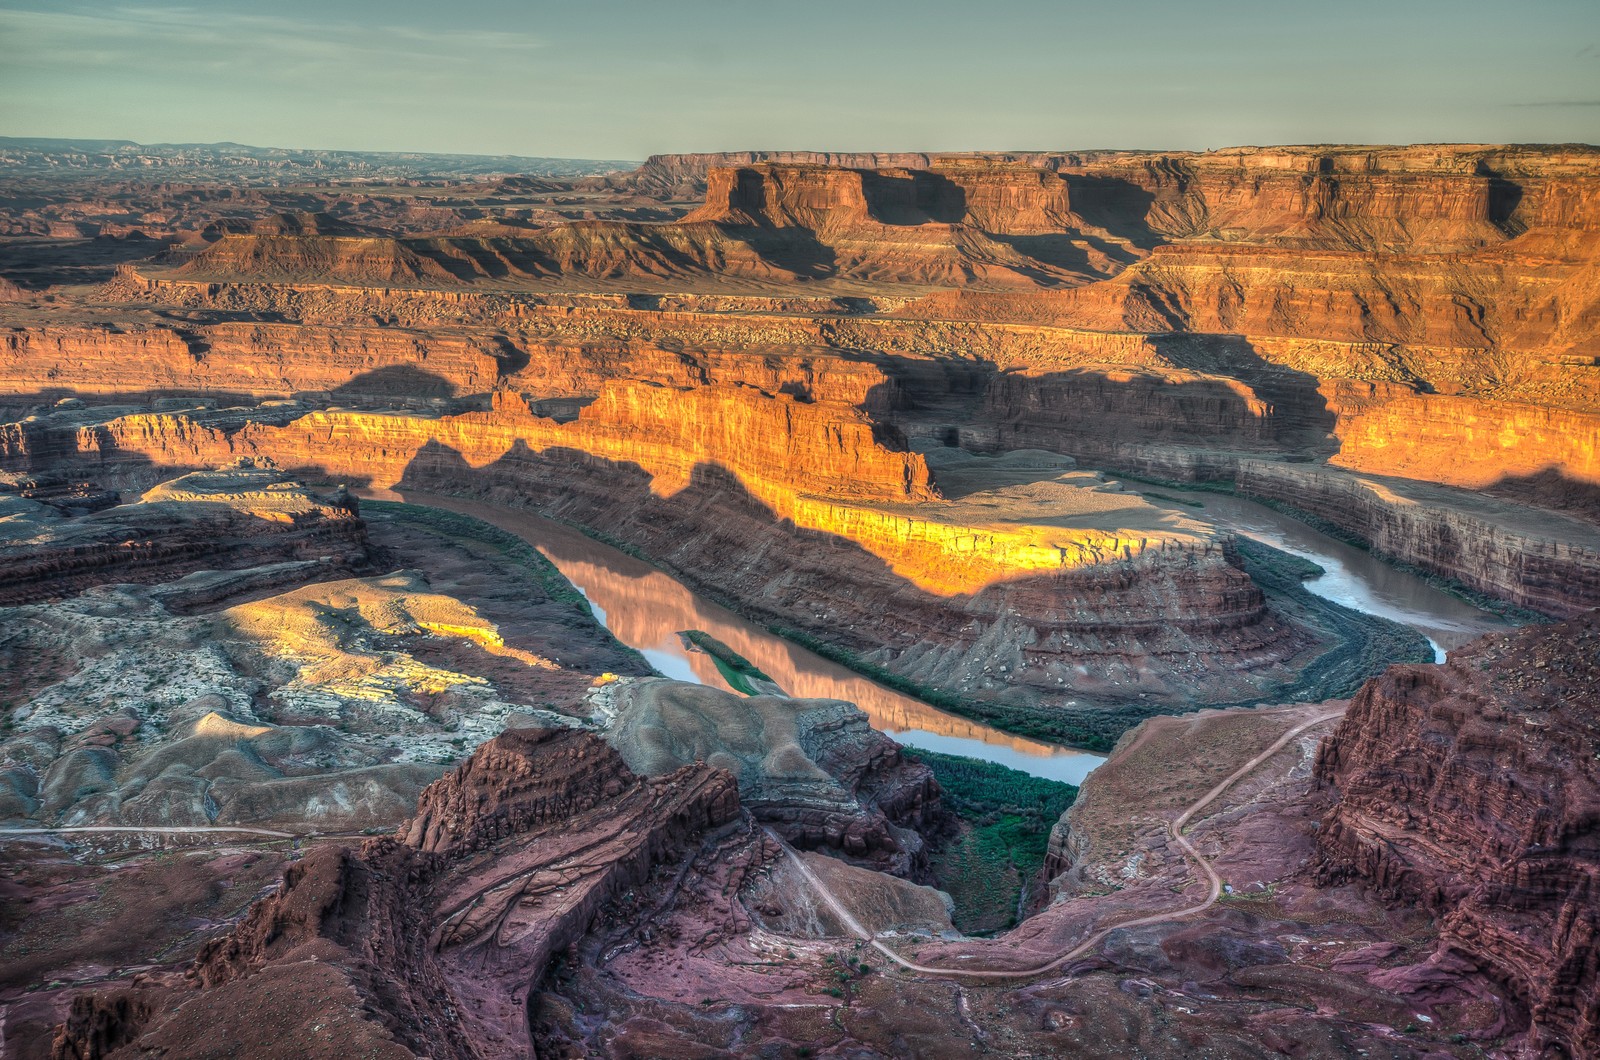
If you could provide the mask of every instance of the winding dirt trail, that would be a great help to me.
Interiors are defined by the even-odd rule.
[[[1305,731],[1344,714],[1344,708],[1320,714],[1286,731],[1272,744],[1214,787],[1170,822],[1169,835],[1209,883],[1206,898],[1197,904],[1119,922],[1098,930],[1076,946],[1052,960],[1030,968],[1000,970],[925,966],[908,960],[892,950],[864,927],[786,842],[767,829],[768,834],[783,848],[801,874],[848,929],[896,964],[910,971],[928,975],[999,979],[1026,978],[1052,971],[1086,954],[1115,930],[1164,922],[1198,914],[1209,909],[1220,897],[1223,885],[1221,878],[1183,834],[1183,830],[1197,814],[1234,784],[1257,768]]]

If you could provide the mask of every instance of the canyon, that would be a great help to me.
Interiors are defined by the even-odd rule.
[[[1600,149],[1581,146],[1260,147],[1198,152],[841,153],[764,151],[654,156],[636,169],[554,160],[374,157],[372,179],[340,175],[348,157],[100,146],[64,155],[60,180],[37,168],[56,146],[0,142],[0,834],[18,872],[0,893],[0,1051],[26,1057],[203,1056],[266,1033],[286,1055],[476,1056],[1008,1055],[1581,1056],[1597,1050],[1593,613],[1600,591]],[[1450,603],[1450,620],[1317,590],[1338,571],[1246,519],[1251,503]],[[1078,792],[1029,762],[1086,754]],[[893,736],[902,730],[954,739],[980,763]]]

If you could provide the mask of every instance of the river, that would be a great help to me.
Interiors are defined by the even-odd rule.
[[[373,495],[451,510],[477,518],[515,534],[536,547],[586,597],[599,620],[622,642],[641,652],[653,667],[670,678],[729,689],[711,656],[686,646],[678,633],[699,628],[743,655],[793,697],[843,699],[858,705],[877,728],[906,746],[988,760],[1037,776],[1078,784],[1104,757],[1014,735],[953,715],[879,684],[781,637],[698,595],[662,571],[558,523],[527,513],[452,497],[408,491],[403,494],[375,491]],[[1219,494],[1185,492],[1181,497],[1203,505],[1206,516],[1223,527],[1316,562],[1327,573],[1306,583],[1310,590],[1346,606],[1411,625],[1428,636],[1441,660],[1445,651],[1505,623],[1413,577],[1262,505]]]
[[[642,653],[653,667],[669,678],[730,689],[710,655],[689,649],[677,634],[698,628],[712,635],[755,665],[788,694],[796,697],[838,699],[854,703],[867,714],[873,726],[906,746],[987,760],[1041,777],[1077,784],[1105,759],[1101,756],[1011,734],[949,713],[884,686],[789,641],[696,594],[664,572],[559,523],[528,513],[446,496],[407,491],[402,494],[374,491],[370,495],[450,510],[469,515],[518,535],[538,549],[587,598],[597,617],[618,640]]]
[[[1233,496],[1214,493],[1162,490],[1157,495],[1174,497],[1201,505],[1204,517],[1215,525],[1317,563],[1326,573],[1303,583],[1309,591],[1352,609],[1408,625],[1429,639],[1438,662],[1445,661],[1447,652],[1491,631],[1508,628],[1507,622],[1386,563],[1368,553],[1322,533],[1301,522],[1261,504]]]

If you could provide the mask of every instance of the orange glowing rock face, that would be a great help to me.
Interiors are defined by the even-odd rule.
[[[1590,536],[1519,516],[1514,546],[1461,497],[1405,507],[1406,492],[1378,475],[1490,492],[1500,501],[1593,513],[1600,384],[1594,378],[1600,155],[1588,149],[1466,146],[928,156],[749,153],[658,157],[637,171],[534,192],[526,217],[495,212],[530,186],[494,183],[483,202],[321,202],[322,216],[223,217],[166,259],[125,263],[103,287],[52,306],[24,300],[0,343],[0,385],[29,409],[67,391],[146,407],[127,416],[22,418],[0,428],[0,459],[18,472],[84,462],[135,480],[248,456],[359,484],[439,487],[550,510],[657,556],[782,621],[831,637],[808,598],[865,597],[852,650],[910,659],[900,634],[963,652],[1005,641],[1029,694],[1183,695],[1189,654],[1213,660],[1212,676],[1298,666],[1307,640],[1271,609],[1204,511],[1114,497],[1114,486],[1057,468],[955,487],[938,453],[1038,450],[1147,479],[1244,483],[1385,543],[1394,555],[1481,589],[1561,614],[1600,602],[1600,549]],[[206,395],[216,411],[164,414],[149,397]],[[169,226],[206,209],[167,198]],[[294,409],[253,405],[263,396],[298,400]],[[948,677],[950,660],[918,671]],[[960,687],[987,679],[964,667]]]
[[[873,440],[871,423],[851,406],[799,402],[786,394],[768,395],[749,388],[712,386],[686,391],[619,380],[611,384],[570,424],[533,415],[524,400],[514,395],[497,394],[493,412],[431,418],[347,412],[313,412],[279,427],[253,424],[230,436],[177,417],[130,416],[78,438],[78,448],[108,448],[165,462],[216,461],[247,454],[387,488],[399,484],[417,454],[430,444],[447,446],[473,468],[487,468],[518,448],[534,454],[570,453],[643,469],[652,495],[668,500],[685,490],[705,468],[726,473],[778,519],[858,545],[924,591],[945,595],[972,594],[995,582],[1136,559],[1154,547],[1221,556],[1218,543],[1201,525],[1157,527],[1146,505],[1142,530],[1087,524],[1078,527],[1028,525],[1023,513],[1006,512],[995,522],[970,522],[964,517],[994,514],[940,502],[922,456],[888,450]]]

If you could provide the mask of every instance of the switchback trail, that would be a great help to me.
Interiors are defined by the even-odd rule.
[[[1320,714],[1288,730],[1272,744],[1214,787],[1170,822],[1168,828],[1170,836],[1208,882],[1208,893],[1204,900],[1196,904],[1116,923],[1099,930],[1065,953],[1043,964],[1023,969],[994,970],[926,966],[909,961],[884,944],[862,925],[787,843],[767,829],[768,834],[783,848],[801,874],[848,929],[896,964],[910,971],[930,975],[1001,979],[1026,978],[1052,971],[1086,954],[1115,930],[1152,924],[1195,915],[1208,910],[1219,899],[1222,889],[1222,880],[1182,833],[1194,816],[1238,781],[1253,771],[1306,730],[1343,715],[1342,708]]]

